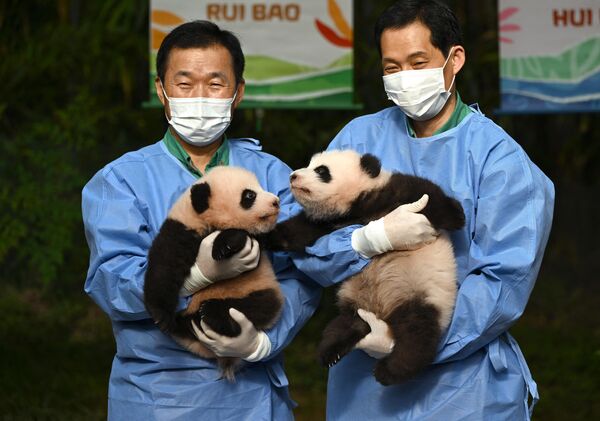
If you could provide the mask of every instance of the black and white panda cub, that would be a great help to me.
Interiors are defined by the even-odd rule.
[[[189,188],[172,207],[150,249],[144,287],[144,299],[147,310],[163,332],[169,334],[179,343],[195,354],[205,358],[217,358],[223,376],[232,381],[239,358],[219,358],[196,339],[190,324],[193,319],[200,328],[200,318],[217,333],[232,337],[239,335],[240,327],[229,315],[228,310],[232,307],[238,309],[259,329],[265,329],[273,325],[280,315],[283,303],[283,296],[268,257],[263,252],[257,267],[234,278],[217,282],[195,293],[184,311],[176,312],[179,293],[195,262],[201,240],[215,230],[223,230],[215,239],[211,255],[216,260],[226,259],[243,249],[248,236],[266,233],[275,227],[279,211],[279,201],[278,197],[262,189],[254,174],[241,168],[233,167],[216,167]]]
[[[313,157],[308,167],[293,172],[290,177],[293,195],[304,209],[300,214],[280,224],[267,237],[268,248],[292,251],[302,251],[322,236],[336,229],[356,223],[365,224],[386,215],[400,205],[417,201],[426,192],[429,196],[428,204],[422,212],[441,234],[434,242],[414,251],[393,251],[374,257],[364,270],[344,281],[337,294],[340,314],[327,325],[319,349],[321,362],[327,366],[334,365],[355,346],[358,341],[370,332],[370,327],[356,314],[359,308],[373,312],[390,326],[395,342],[393,352],[376,363],[374,374],[377,380],[384,385],[400,383],[412,377],[433,361],[442,334],[449,324],[453,311],[456,293],[456,267],[452,245],[445,231],[460,229],[464,224],[464,213],[459,202],[447,196],[437,185],[426,179],[382,170],[380,161],[371,154],[360,155],[350,150],[319,153]]]

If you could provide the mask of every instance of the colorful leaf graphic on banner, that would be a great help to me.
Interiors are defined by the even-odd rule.
[[[500,11],[499,16],[499,23],[509,18],[518,12],[520,8],[513,7],[509,7]],[[521,31],[521,27],[516,24],[506,23],[500,25],[499,30],[500,34],[507,32]],[[499,37],[500,42],[509,43],[513,43],[513,39],[501,36]]]
[[[353,35],[352,30],[344,18],[342,13],[338,5],[335,0],[328,0],[328,10],[329,14],[338,30],[339,30],[346,39],[352,40]]]
[[[500,21],[505,20],[514,14],[519,11],[519,9],[515,7],[508,7],[504,9],[499,13],[499,19]]]
[[[168,27],[169,29],[184,22],[182,18],[171,12],[163,10],[153,10],[151,16],[152,27],[151,32],[151,42],[153,50],[158,50],[163,40],[166,36],[168,32],[161,29],[156,28],[156,26],[161,27]]]
[[[332,28],[325,24],[320,19],[315,19],[315,23],[321,35],[331,43],[342,48],[351,48],[353,45],[353,33],[351,28],[345,19],[338,5],[335,0],[328,0],[328,12],[337,29],[341,34],[336,33]]]

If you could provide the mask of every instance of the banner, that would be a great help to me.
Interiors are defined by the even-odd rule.
[[[600,111],[600,0],[499,0],[499,26],[501,97],[501,112],[573,112]]]
[[[184,22],[199,19],[209,20],[234,33],[240,40],[246,61],[244,76],[246,83],[245,95],[241,106],[260,108],[353,108],[353,13],[351,0],[298,0],[294,1],[276,0],[251,1],[151,0],[150,27],[150,93],[152,101],[157,102],[154,84],[156,54],[163,39],[172,29]]]

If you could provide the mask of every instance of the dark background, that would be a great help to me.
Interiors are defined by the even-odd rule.
[[[123,153],[159,140],[166,128],[162,109],[143,109],[140,104],[148,99],[148,1],[6,0],[0,3],[0,315],[0,420],[99,419],[106,418],[107,383],[114,346],[109,320],[82,291],[89,256],[83,233],[80,208],[81,188],[97,170]],[[497,19],[497,3],[474,0],[449,1],[462,23],[468,62],[456,82],[465,103],[476,103],[522,145],[534,162],[554,181],[557,193],[553,228],[538,281],[525,313],[510,331],[520,343],[541,393],[534,420],[587,420],[600,418],[600,342],[598,273],[600,269],[599,218],[600,133],[599,114],[494,115],[499,105]],[[355,74],[356,102],[364,104],[363,110],[347,111],[265,110],[262,124],[258,124],[255,110],[238,110],[229,132],[230,137],[247,136],[261,138],[265,150],[285,160],[293,169],[305,165],[312,154],[324,148],[343,125],[357,115],[373,112],[390,105],[384,96],[378,54],[371,35],[375,19],[391,1],[355,1]],[[314,347],[332,310],[333,291],[328,290],[317,313],[285,352],[292,393],[300,405],[296,412],[298,420],[323,420],[326,372],[316,364]]]

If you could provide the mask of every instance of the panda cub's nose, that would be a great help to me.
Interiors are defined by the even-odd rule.
[[[290,175],[290,181],[294,181],[297,177],[296,173],[294,172],[293,171]]]
[[[273,207],[277,209],[279,208],[279,198],[275,198],[273,201]]]

